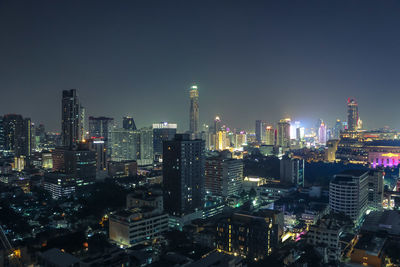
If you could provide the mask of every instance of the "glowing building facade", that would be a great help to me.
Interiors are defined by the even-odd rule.
[[[192,85],[190,88],[190,132],[196,136],[199,132],[199,94],[197,85]]]
[[[357,100],[351,99],[349,98],[347,103],[348,111],[347,117],[348,119],[347,124],[348,122],[348,130],[351,131],[356,131],[358,128],[359,116],[358,109],[358,105],[356,101]]]

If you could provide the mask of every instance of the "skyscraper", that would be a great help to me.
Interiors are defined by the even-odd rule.
[[[265,131],[265,144],[268,145],[275,145],[275,129],[271,126],[266,126]]]
[[[111,132],[113,128],[114,119],[113,118],[103,117],[91,117],[93,116],[89,117],[89,137],[93,139],[100,139],[104,141],[104,145],[107,151],[107,155],[110,155]]]
[[[343,132],[343,126],[342,122],[338,119],[337,119],[334,127],[333,136],[334,139],[340,139],[340,134],[342,130]]]
[[[264,121],[260,120],[256,120],[255,125],[255,133],[257,142],[261,144],[264,140],[265,131],[266,123]]]
[[[0,116],[0,151],[3,151],[4,150],[5,140],[4,128],[3,123],[3,118],[4,117]]]
[[[189,134],[177,134],[172,141],[165,141],[163,144],[163,179],[164,209],[172,215],[176,216],[190,213],[203,207],[204,189],[204,173],[205,161],[204,157],[205,147],[205,141],[200,139],[190,140]]]
[[[287,156],[285,156],[281,159],[280,164],[280,181],[283,183],[288,184],[292,184],[298,186],[304,186],[304,174],[305,164],[303,159],[295,158],[291,158]]]
[[[177,129],[177,124],[170,123],[166,122],[162,122],[160,123],[156,123],[152,125],[153,131],[153,148],[154,158],[156,162],[160,161],[162,159],[163,147],[163,142],[172,140],[175,136]]]
[[[13,114],[8,114],[3,116],[4,145],[4,150],[14,153],[15,156],[18,157],[22,156],[29,157],[31,153],[31,143],[32,139],[31,126],[31,121],[28,117],[24,119],[21,115]]]
[[[349,97],[347,105],[348,107],[348,122],[347,120],[348,126],[348,130],[351,131],[356,131],[358,127],[359,114],[358,113],[358,105],[356,101],[357,100],[351,99]]]
[[[327,136],[327,131],[326,126],[324,122],[322,122],[319,128],[318,133],[318,141],[320,145],[324,145],[326,144]]]
[[[198,89],[197,85],[192,85],[190,88],[190,132],[196,136],[199,132],[199,96]]]
[[[123,129],[131,130],[135,130],[137,129],[133,118],[128,116],[124,116],[126,117],[123,117]]]
[[[140,137],[138,132],[136,131],[124,129],[113,129],[111,132],[111,157],[112,161],[137,160],[140,152]]]
[[[62,134],[61,132],[62,140],[62,145],[70,148],[74,146],[80,140],[81,126],[81,121],[80,106],[77,94],[75,88],[70,90],[64,90],[62,93]]]
[[[278,122],[277,137],[277,146],[281,147],[286,148],[290,147],[290,120],[288,117],[287,119],[283,119]]]
[[[139,151],[138,164],[139,166],[144,165],[148,165],[153,164],[154,159],[153,152],[153,129],[149,127],[145,127],[147,128],[142,128],[136,132],[139,132]]]

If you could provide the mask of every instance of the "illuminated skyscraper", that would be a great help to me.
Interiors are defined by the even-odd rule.
[[[277,146],[284,147],[282,148],[286,148],[290,147],[290,121],[291,121],[288,117],[287,119],[283,119],[278,122],[277,137]]]
[[[265,131],[265,144],[268,145],[275,145],[275,129],[271,126],[266,126]]]
[[[123,128],[127,130],[135,130],[137,129],[133,118],[128,116],[124,117],[123,118]]]
[[[197,85],[192,85],[190,88],[190,132],[196,136],[199,132],[199,94]]]
[[[80,116],[81,118],[80,107],[78,97],[76,93],[76,89],[72,89],[70,90],[64,90],[62,93],[62,134],[61,132],[62,140],[62,145],[70,148],[74,146],[80,139],[81,129],[81,125],[82,127]]]
[[[221,130],[221,120],[219,116],[216,116],[215,120],[214,118],[214,132],[215,134],[219,131]]]
[[[327,131],[326,126],[324,122],[322,122],[319,128],[318,135],[318,140],[319,144],[324,145],[326,144],[327,136]]]
[[[356,131],[358,126],[359,115],[358,110],[358,106],[357,102],[353,99],[350,99],[349,97],[347,105],[348,107],[348,122],[347,120],[348,126],[348,130],[351,131]]]

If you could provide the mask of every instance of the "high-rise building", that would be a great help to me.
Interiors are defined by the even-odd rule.
[[[380,170],[372,170],[369,172],[368,181],[368,203],[369,209],[381,211],[383,208],[383,204],[384,182],[384,172]]]
[[[338,119],[337,118],[333,131],[333,139],[337,139],[338,141],[340,138],[340,134],[342,130],[343,132],[343,126],[342,122]]]
[[[199,94],[197,85],[192,85],[190,88],[190,130],[191,134],[195,135],[196,137],[199,132]]]
[[[347,103],[348,111],[348,121],[347,119],[348,129],[350,131],[357,131],[359,118],[358,107],[356,100],[352,99],[349,98]]]
[[[32,146],[31,148],[32,134],[31,130],[32,126],[31,120],[28,118],[24,119],[21,115],[13,114],[8,114],[3,116],[3,125],[2,123],[4,134],[4,150],[14,153],[15,156],[18,157],[22,156],[29,157],[31,154]]]
[[[318,133],[318,141],[320,145],[325,145],[327,140],[327,130],[326,126],[324,122],[322,122],[319,128]]]
[[[80,113],[79,121],[80,123],[79,128],[80,134],[79,132],[80,141],[84,141],[87,137],[88,128],[87,125],[86,112],[86,108],[81,105],[80,104],[80,108],[79,115]]]
[[[153,148],[154,158],[156,162],[158,162],[162,160],[163,147],[163,142],[172,140],[175,136],[177,129],[177,124],[173,123],[163,122],[159,123],[157,123],[153,124]]]
[[[221,151],[227,149],[229,146],[229,140],[227,137],[227,132],[222,130],[221,130],[216,133],[215,150]]]
[[[135,130],[137,129],[133,118],[128,116],[124,116],[126,117],[123,117],[123,129],[130,130]]]
[[[5,142],[5,136],[4,129],[3,120],[3,116],[0,116],[0,151],[3,151],[4,150]]]
[[[113,118],[103,117],[91,117],[93,116],[89,117],[89,137],[93,139],[100,139],[104,141],[104,145],[107,151],[107,155],[110,155],[111,151],[110,148],[111,136],[111,132],[113,128],[114,120]]]
[[[204,156],[205,148],[205,142],[201,139],[191,140],[189,134],[177,134],[172,141],[165,141],[163,144],[163,179],[164,209],[172,215],[178,216],[190,213],[198,209],[203,208],[204,198],[204,170],[205,160]]]
[[[153,129],[149,127],[145,128],[141,128],[139,131],[138,129],[139,135],[139,156],[137,160],[139,166],[153,164],[154,159],[153,150]]]
[[[70,90],[64,90],[62,93],[62,116],[61,120],[62,124],[62,130],[61,134],[62,138],[62,145],[70,148],[74,146],[80,140],[81,128],[82,125],[81,120],[80,106],[77,94],[75,88]]]
[[[215,157],[207,158],[205,165],[205,189],[207,193],[217,196],[221,196],[225,197],[232,196],[238,196],[242,187],[243,177],[243,165],[242,161],[237,159],[233,159],[226,153],[220,153],[220,155]]]
[[[275,129],[271,126],[266,126],[265,131],[265,144],[271,146],[275,145]]]
[[[339,140],[335,139],[330,139],[332,140],[327,141],[326,145],[327,149],[325,151],[325,160],[329,162],[335,162],[336,160],[336,153],[338,146]]]
[[[298,186],[304,186],[304,174],[305,164],[303,159],[295,158],[291,158],[287,156],[285,156],[281,159],[280,164],[280,179],[281,183],[290,184],[292,184]]]
[[[266,122],[261,120],[256,120],[255,125],[255,133],[257,142],[261,144],[264,140],[263,139],[265,138],[263,138],[265,134]]]
[[[111,160],[114,161],[137,160],[140,152],[140,134],[136,131],[116,128],[111,131]]]
[[[357,224],[358,224],[366,212],[368,205],[368,189],[369,171],[361,170],[347,170],[339,174],[335,175],[329,186],[329,206],[331,210],[336,213],[343,213],[348,216]]]
[[[277,146],[281,147],[286,148],[290,147],[290,120],[288,117],[287,119],[283,119],[278,122],[277,137]]]
[[[220,131],[222,126],[221,124],[221,120],[219,116],[216,116],[214,120],[214,131],[215,135],[218,131]]]

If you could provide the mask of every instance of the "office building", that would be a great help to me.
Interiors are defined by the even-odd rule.
[[[263,138],[265,134],[266,122],[261,120],[256,120],[255,125],[255,130],[256,140],[260,145],[263,140]]]
[[[264,140],[265,145],[272,146],[276,145],[275,144],[275,129],[271,126],[266,126],[265,129],[265,142]]]
[[[153,148],[154,158],[156,162],[158,162],[162,161],[163,147],[163,142],[172,140],[175,136],[177,129],[177,124],[173,123],[163,122],[159,123],[156,123],[152,125],[153,131]]]
[[[289,148],[290,146],[290,119],[283,119],[278,122],[277,136],[276,145],[283,148]]]
[[[133,118],[128,116],[124,116],[126,117],[123,117],[123,129],[130,130],[135,130],[137,129]]]
[[[97,172],[107,171],[107,151],[104,140],[100,138],[91,138],[86,141],[87,148],[91,151],[95,152],[96,154],[96,166]]]
[[[110,240],[123,247],[129,247],[141,244],[151,244],[162,237],[164,232],[168,231],[168,214],[163,213],[163,199],[161,195],[151,194],[147,192],[138,191],[127,196],[127,209],[113,213],[110,217],[109,230],[109,234]]]
[[[77,186],[87,185],[93,183],[96,178],[97,169],[96,164],[97,161],[96,156],[96,152],[89,150],[87,146],[79,145],[81,146],[76,147],[73,149],[59,148],[55,149],[52,153],[53,157],[53,171],[62,173],[73,176],[75,180]]]
[[[225,197],[232,196],[239,196],[242,188],[243,176],[243,162],[237,159],[233,159],[226,153],[220,153],[219,156],[207,158],[205,162],[205,189],[207,194],[211,194],[217,196],[221,196]]]
[[[246,258],[257,261],[270,255],[276,247],[273,244],[273,240],[279,240],[278,236],[279,233],[274,226],[273,220],[261,215],[256,215],[235,213],[227,217],[224,217],[218,220],[217,224],[216,247],[217,251],[232,255],[240,256]]]
[[[107,150],[107,154],[109,154],[110,153],[109,144],[111,137],[111,132],[113,128],[114,123],[114,119],[113,118],[103,117],[91,117],[93,116],[89,117],[89,137],[93,139],[100,139],[104,141],[104,145]]]
[[[140,152],[140,133],[136,131],[129,130],[119,128],[111,130],[111,161],[137,160]]]
[[[214,126],[213,130],[214,134],[215,134],[222,129],[222,124],[221,120],[219,116],[216,116],[214,120]]]
[[[372,170],[369,172],[368,179],[368,208],[372,210],[376,210],[379,211],[383,209],[383,204],[384,182],[384,172],[380,170]]]
[[[305,166],[304,159],[296,158],[291,158],[287,156],[284,156],[280,161],[280,179],[281,183],[288,184],[290,184],[298,186],[304,186],[304,172]]]
[[[81,118],[80,106],[76,90],[75,88],[70,90],[64,90],[62,93],[62,116],[61,120],[62,124],[61,126],[62,130],[61,135],[62,141],[62,145],[66,147],[71,148],[81,139],[81,125],[82,127]]]
[[[4,150],[13,153],[15,157],[19,157],[23,156],[27,158],[31,155],[32,149],[32,134],[31,130],[32,126],[30,118],[24,118],[20,115],[14,114],[8,114],[3,116],[3,122],[2,126],[4,134]]]
[[[351,131],[357,131],[358,127],[359,117],[358,109],[358,105],[355,99],[350,99],[349,97],[347,104],[347,109],[348,107],[347,114],[347,120],[348,130]]]
[[[328,162],[335,162],[336,160],[336,153],[338,146],[339,140],[335,139],[330,139],[332,140],[328,140],[326,144],[327,149],[325,151],[325,160]]]
[[[81,105],[80,104],[79,117],[79,124],[80,122],[79,129],[79,135],[80,141],[82,141],[86,140],[88,132],[88,125],[86,113],[86,108]]]
[[[320,145],[324,146],[326,145],[327,137],[327,130],[326,126],[324,122],[322,122],[319,128],[318,133],[318,141]]]
[[[0,151],[3,151],[5,147],[4,148],[5,144],[5,136],[4,129],[3,120],[3,116],[0,116]]]
[[[342,122],[338,119],[337,118],[333,131],[333,139],[337,139],[338,140],[340,139],[340,135],[343,130],[343,126]]]
[[[77,185],[76,184],[76,180],[74,175],[62,173],[53,172],[51,173],[46,173],[44,177],[44,189],[48,191],[51,195],[53,199],[57,199],[63,197],[67,197],[72,194],[75,190]]]
[[[145,128],[141,128],[139,131],[138,129],[139,139],[139,152],[137,160],[139,166],[150,165],[152,165],[154,160],[153,151],[153,129],[149,127]]]
[[[192,135],[197,136],[199,132],[199,94],[197,85],[192,85],[190,88],[190,129],[189,129]]]
[[[221,130],[217,132],[215,138],[215,150],[222,151],[230,147],[230,143],[228,138],[227,136],[227,132],[222,130]]]
[[[347,215],[357,224],[358,224],[366,212],[368,205],[368,188],[369,172],[362,170],[348,170],[336,175],[335,175],[329,186],[329,206],[332,211],[338,213],[343,213]]]
[[[109,176],[115,178],[126,177],[137,176],[137,162],[134,160],[126,160],[122,161],[109,161],[108,164],[108,172]]]
[[[205,145],[204,140],[197,139],[191,140],[189,134],[177,134],[172,141],[165,141],[163,144],[163,163],[164,207],[166,211],[173,215],[178,216],[192,212],[203,207],[204,199],[204,171],[205,157],[204,159]]]

